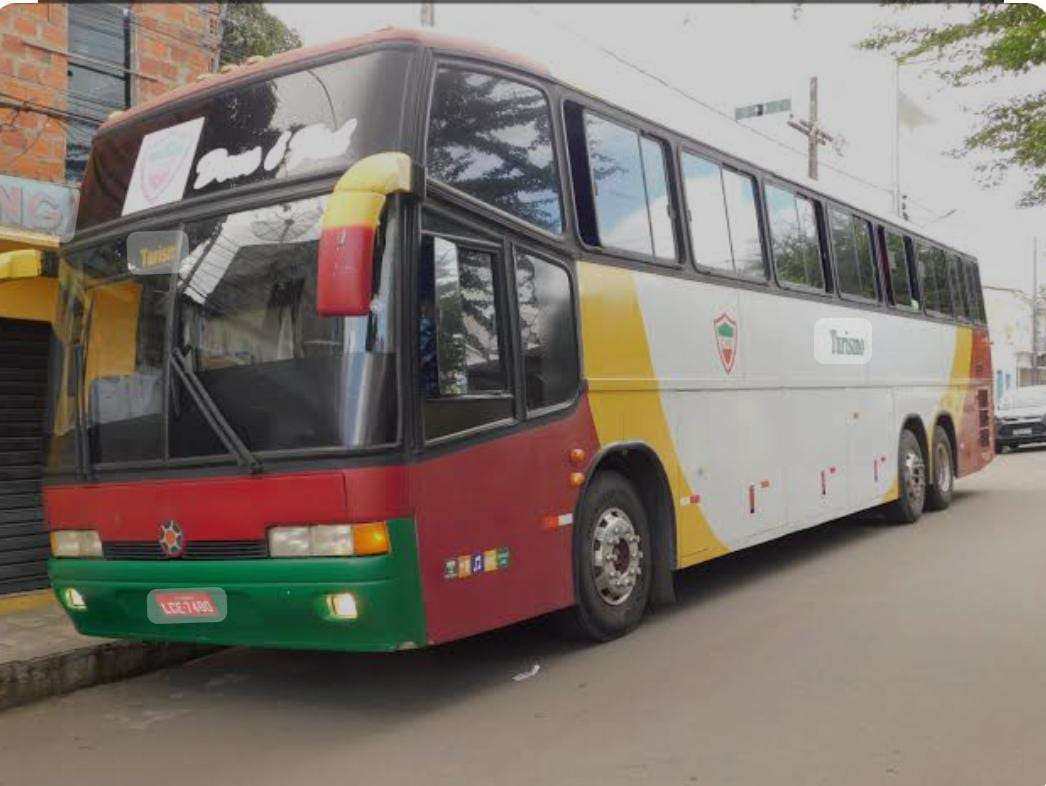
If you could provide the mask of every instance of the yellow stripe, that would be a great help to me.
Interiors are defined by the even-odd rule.
[[[578,265],[583,339],[584,370],[587,379],[599,381],[589,392],[589,402],[598,439],[602,445],[622,441],[640,441],[650,446],[662,462],[670,482],[677,523],[678,563],[680,567],[726,553],[730,550],[715,536],[699,505],[680,506],[679,500],[695,493],[685,478],[661,402],[639,302],[632,273],[623,269],[583,262]],[[650,390],[636,389],[639,380],[650,386]]]
[[[363,191],[354,192],[335,192],[328,201],[324,214],[322,228],[327,229],[354,226],[364,226],[375,230],[378,226],[380,214],[386,199],[385,195]]]
[[[384,195],[399,191],[407,193],[411,192],[411,158],[405,154],[397,152],[385,152],[371,155],[354,164],[341,178],[335,186],[334,193],[363,191]]]
[[[56,602],[53,592],[49,589],[0,597],[0,616],[27,611],[50,605]]]

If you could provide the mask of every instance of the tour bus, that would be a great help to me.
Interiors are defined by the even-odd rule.
[[[954,479],[982,469],[994,456],[989,342],[976,260],[906,224],[874,214],[701,142],[563,84],[539,65],[492,49],[430,33],[385,30],[346,41],[251,61],[108,119],[93,142],[74,236],[60,262],[45,504],[54,591],[80,632],[98,636],[334,650],[402,650],[444,642],[553,612],[578,635],[604,641],[633,629],[649,605],[673,600],[673,571],[856,512],[879,507],[884,518],[902,524],[949,505]]]

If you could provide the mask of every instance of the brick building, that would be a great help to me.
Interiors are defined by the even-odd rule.
[[[95,129],[112,113],[157,96],[217,68],[221,30],[220,4],[57,3],[9,4],[0,9],[0,325],[0,593],[32,588],[47,583],[42,564],[48,551],[39,508],[40,441],[44,408],[50,327],[57,287],[51,253],[73,232],[80,180]]]

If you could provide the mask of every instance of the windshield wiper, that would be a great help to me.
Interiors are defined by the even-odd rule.
[[[249,450],[230,425],[191,367],[186,357],[176,348],[172,346],[170,354],[172,366],[196,405],[209,425],[225,446],[229,452],[235,455],[239,464],[246,467],[253,473],[263,472],[263,466],[256,456]]]

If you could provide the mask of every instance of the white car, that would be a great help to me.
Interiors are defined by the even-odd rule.
[[[1013,392],[1005,394],[1000,400],[996,410],[996,451],[1002,452],[1009,448],[1016,448],[1024,444],[1046,442],[1046,385],[1022,387]]]

